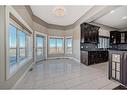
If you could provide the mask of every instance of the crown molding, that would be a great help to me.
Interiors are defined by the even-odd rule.
[[[44,21],[41,20],[41,19],[34,15],[32,15],[32,20],[37,23],[45,27],[49,26],[48,25],[48,23]]]
[[[33,13],[29,5],[26,5],[25,7],[32,19]]]

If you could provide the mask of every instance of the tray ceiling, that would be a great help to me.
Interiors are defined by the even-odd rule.
[[[52,24],[64,26],[70,25],[77,21],[79,18],[89,11],[92,7],[93,6],[36,6],[32,5],[30,6],[34,15],[35,15],[44,21],[50,24]],[[54,8],[55,8],[57,7],[63,7],[65,10],[64,16],[56,16],[53,12]]]

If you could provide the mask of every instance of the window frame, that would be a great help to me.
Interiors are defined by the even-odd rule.
[[[27,63],[31,58],[32,60],[32,57],[28,57],[28,48],[27,50],[28,44],[28,37],[30,36],[28,32],[19,25],[13,20],[10,18],[9,18],[7,26],[7,37],[6,42],[7,46],[6,53],[6,65],[7,63],[6,68],[6,80],[7,80],[17,73],[18,70],[19,72],[19,69],[25,65],[26,63],[27,65]],[[9,35],[10,37],[9,32],[9,26],[11,25],[16,28],[16,50],[17,62],[14,64],[16,64],[14,68],[13,67],[14,71],[13,69],[11,73],[11,70],[9,58],[9,51],[10,47],[9,43],[10,45],[9,40]],[[19,51],[20,53],[19,48],[19,34],[20,32],[18,31],[21,31],[27,34],[26,35],[25,39],[26,37],[25,42],[25,54],[26,56],[23,60],[19,61]]]
[[[45,54],[44,53],[44,44],[45,39],[44,36],[38,35],[36,35],[36,59],[38,59],[38,54],[37,56],[38,49],[41,49],[41,53]],[[43,44],[43,46],[40,48],[37,47],[38,43],[37,42],[37,37],[38,37],[42,38]],[[41,56],[45,56],[43,55],[41,54]],[[42,48],[43,48],[43,49],[42,50]],[[40,60],[40,59],[39,58],[39,60]]]
[[[27,39],[28,35],[23,31],[19,30],[18,31],[18,37],[19,37],[20,31],[21,32],[25,33],[25,58],[23,60],[28,57],[27,46],[28,48],[28,40]],[[20,42],[20,38],[18,38],[18,40],[19,44],[18,43],[19,55],[19,59],[20,57],[20,44],[19,46]]]
[[[65,52],[65,40],[63,36],[49,36],[48,39],[48,54],[51,55],[60,54],[64,54]],[[62,46],[63,50],[63,53],[61,53],[57,52],[57,39],[63,39],[63,48]],[[50,41],[51,37],[53,39],[55,39],[55,47],[56,45],[55,49],[56,47],[56,53],[50,53]]]
[[[73,40],[72,36],[66,36],[65,39],[65,54],[72,54],[73,48]],[[67,39],[72,39],[72,47],[70,48],[72,48],[71,52],[67,52],[67,42],[66,44]]]

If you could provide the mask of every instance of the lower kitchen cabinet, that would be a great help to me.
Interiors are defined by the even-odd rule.
[[[85,64],[86,65],[90,65],[104,62],[108,61],[108,51],[81,51],[81,63]]]

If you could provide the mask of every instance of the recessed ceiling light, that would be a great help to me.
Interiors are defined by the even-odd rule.
[[[114,13],[116,11],[113,10],[109,13]]]
[[[123,16],[125,17],[122,17],[122,19],[127,19],[127,16]]]
[[[53,13],[57,16],[64,16],[65,14],[65,8],[63,7],[56,7],[53,9]]]

